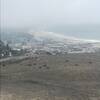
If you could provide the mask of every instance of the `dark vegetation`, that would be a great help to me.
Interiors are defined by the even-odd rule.
[[[22,50],[13,50],[9,45],[9,43],[5,44],[0,40],[0,58],[5,58],[11,56],[15,56],[24,55],[26,51],[21,49]]]
[[[11,49],[8,44],[5,45],[0,39],[0,59],[2,57],[6,57],[10,55]]]

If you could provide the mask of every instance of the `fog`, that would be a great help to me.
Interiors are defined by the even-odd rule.
[[[1,27],[4,28],[16,28],[39,31],[51,31],[55,32],[68,34],[70,35],[74,35],[80,37],[80,35],[83,37],[87,37],[91,38],[100,39],[100,38],[97,37],[100,37],[99,32],[100,34],[100,10],[100,0],[1,0]],[[92,36],[89,35],[93,34],[92,35]],[[75,34],[76,33],[78,34]]]

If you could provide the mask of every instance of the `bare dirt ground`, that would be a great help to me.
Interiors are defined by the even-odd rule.
[[[3,62],[0,62],[0,70],[1,68],[0,77],[1,86],[0,95],[0,100],[100,100],[100,54],[98,53],[94,53],[96,54],[76,54],[56,55],[48,55],[42,54],[37,57],[31,57],[19,60],[11,61],[11,60]]]

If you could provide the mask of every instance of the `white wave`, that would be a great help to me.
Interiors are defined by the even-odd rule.
[[[100,42],[99,40],[83,39],[74,37],[63,35],[65,34],[61,34],[52,32],[31,32],[33,31],[29,32],[29,34],[33,35],[35,38],[42,39],[40,38],[53,39],[59,41],[66,41],[67,40],[79,42],[87,42],[91,43]]]

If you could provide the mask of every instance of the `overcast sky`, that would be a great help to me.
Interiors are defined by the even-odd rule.
[[[73,32],[79,33],[80,32],[86,33],[87,35],[87,32],[91,32],[93,34],[95,33],[94,37],[100,37],[99,32],[100,34],[100,0],[0,0],[1,2],[1,25],[2,27],[11,28],[24,28],[46,31],[51,31],[60,32],[69,33],[73,36]],[[84,36],[82,33],[80,34]]]

